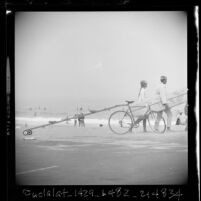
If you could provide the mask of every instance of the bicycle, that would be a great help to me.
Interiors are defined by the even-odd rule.
[[[111,114],[108,121],[109,127],[112,132],[116,134],[125,134],[132,131],[133,128],[137,128],[139,127],[139,123],[136,123],[134,112],[132,112],[132,107],[137,107],[140,109],[147,107],[145,106],[132,106],[131,108],[131,104],[135,102],[133,101],[124,101],[127,103],[120,106],[126,106],[128,109],[126,111],[122,110],[116,111]],[[148,121],[149,125],[149,126],[153,132],[160,133],[164,133],[166,130],[166,123],[164,118],[162,117],[158,123],[158,126],[155,125],[157,118],[157,112],[151,110],[150,104],[149,106],[148,104],[147,110],[148,111],[144,114]]]

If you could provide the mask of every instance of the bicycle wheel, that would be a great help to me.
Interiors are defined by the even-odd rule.
[[[112,113],[109,118],[108,125],[109,123],[109,128],[112,129],[110,130],[116,134],[125,134],[129,132],[130,130],[131,132],[132,125],[132,121],[131,117],[128,112],[122,111],[117,111],[113,113]]]
[[[164,118],[162,116],[161,118],[159,122],[158,121],[158,126],[156,126],[157,114],[157,112],[155,112],[151,111],[148,116],[148,119],[149,125],[152,131],[158,133],[164,133],[166,130],[166,123]]]

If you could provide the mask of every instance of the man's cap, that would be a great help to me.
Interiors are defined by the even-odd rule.
[[[167,77],[166,76],[162,76],[161,75],[160,80],[167,80]]]

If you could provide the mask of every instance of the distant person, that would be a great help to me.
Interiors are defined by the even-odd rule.
[[[179,113],[176,118],[176,125],[186,125],[186,116],[183,112],[179,112]]]
[[[146,90],[148,85],[147,81],[143,80],[140,82],[140,90],[138,96],[138,101],[139,103],[143,103],[146,104],[147,97],[146,94]],[[143,115],[139,117],[138,118],[135,123],[137,124],[141,122],[142,120],[143,122],[143,132],[147,132],[146,125],[147,120],[147,116],[145,115]]]
[[[84,109],[80,108],[80,111],[78,115],[78,119],[79,127],[85,127],[85,119],[84,121],[85,117],[82,111]]]
[[[182,115],[182,111],[181,113],[180,111],[176,118],[176,122],[175,125],[180,125],[181,123],[180,116]]]
[[[74,125],[76,128],[77,124],[77,119],[74,119]]]
[[[157,112],[157,118],[155,124],[155,129],[158,130],[159,124],[160,121],[162,117],[163,111],[167,114],[167,130],[170,131],[171,131],[172,112],[171,111],[171,110],[167,102],[167,94],[166,89],[167,77],[165,76],[161,76],[160,79],[160,84],[157,90],[157,94],[159,97],[161,102],[164,107],[164,110]]]
[[[85,127],[85,122],[84,118],[85,118],[83,114],[81,112],[78,116],[78,119],[79,127]]]
[[[66,119],[66,124],[68,124],[69,123],[68,116],[67,114]]]

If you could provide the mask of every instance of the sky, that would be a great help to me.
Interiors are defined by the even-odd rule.
[[[147,80],[148,84],[148,93],[153,97],[162,74],[168,76],[167,91],[170,93],[181,88],[187,88],[187,18],[186,13],[178,11],[168,11],[142,12],[129,11],[127,12],[18,12],[15,17],[15,96],[16,108],[31,107],[46,107],[50,110],[59,112],[64,111],[69,112],[74,111],[77,107],[90,108],[100,108],[123,103],[126,100],[137,100],[141,80]]]

